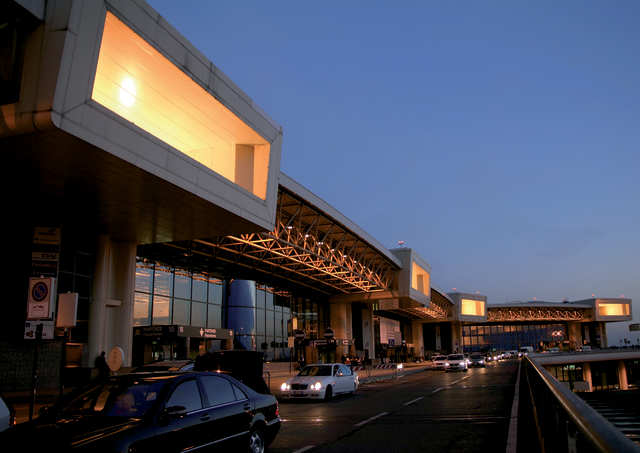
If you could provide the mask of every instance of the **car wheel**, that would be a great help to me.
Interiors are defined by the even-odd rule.
[[[332,399],[333,395],[332,387],[330,386],[328,386],[325,391],[324,401],[329,401]]]
[[[256,429],[251,431],[249,439],[248,448],[248,453],[264,453],[265,449],[265,444],[263,436],[261,431]]]

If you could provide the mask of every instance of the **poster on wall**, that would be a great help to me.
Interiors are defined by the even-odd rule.
[[[402,337],[401,335],[400,322],[398,321],[382,317],[380,317],[380,341],[382,344],[397,345],[401,344]]]

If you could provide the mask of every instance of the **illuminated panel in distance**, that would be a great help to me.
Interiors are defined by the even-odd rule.
[[[598,311],[600,316],[629,316],[630,313],[629,304],[625,303],[600,303],[598,307]]]
[[[92,95],[92,99],[122,117],[213,171],[242,187],[260,198],[265,199],[270,152],[270,144],[262,137],[164,56],[111,13],[107,11]]]
[[[414,261],[412,264],[412,289],[413,289],[427,296],[430,296],[430,276],[428,272],[420,266]]]
[[[467,299],[461,299],[461,315],[478,316],[484,316],[485,312],[485,302],[483,301]]]

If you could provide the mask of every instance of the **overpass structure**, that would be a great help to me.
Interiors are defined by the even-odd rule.
[[[227,76],[143,0],[53,1],[10,0],[3,8],[2,55],[6,78],[0,101],[0,148],[9,176],[0,182],[15,221],[3,224],[5,236],[15,241],[3,264],[10,304],[6,315],[9,327],[0,334],[2,345],[14,359],[6,364],[7,370],[32,353],[35,325],[42,325],[45,340],[67,346],[66,369],[88,369],[100,351],[120,351],[126,366],[165,357],[190,357],[203,348],[243,347],[263,350],[269,359],[285,359],[293,352],[301,360],[334,360],[345,354],[394,359],[423,356],[432,350],[483,349],[519,322],[527,341],[551,342],[551,326],[561,322],[567,339],[580,325],[580,341],[607,343],[602,322],[631,319],[631,300],[597,299],[565,305],[489,306],[485,295],[456,292],[447,293],[432,285],[430,264],[413,248],[387,248],[334,207],[279,170],[283,129]],[[58,293],[77,294],[77,317],[67,325],[56,324]],[[46,287],[51,296],[43,303],[32,304],[33,286]],[[2,385],[19,385],[24,376],[17,373]]]

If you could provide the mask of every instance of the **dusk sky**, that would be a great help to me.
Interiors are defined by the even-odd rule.
[[[432,283],[443,290],[478,291],[494,303],[516,300],[572,300],[596,296],[632,298],[635,323],[640,319],[640,26],[640,1],[434,2],[364,2],[274,2],[150,0],[153,6],[285,129],[281,169],[341,211],[390,249],[402,239],[432,265]],[[630,334],[625,323],[609,324],[609,345],[616,345],[624,335],[635,342],[639,333]]]

